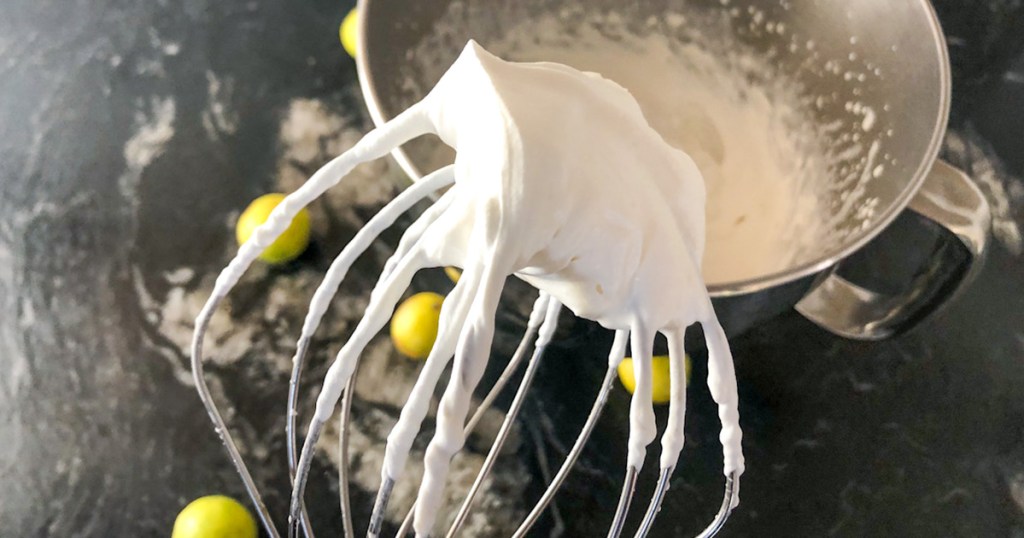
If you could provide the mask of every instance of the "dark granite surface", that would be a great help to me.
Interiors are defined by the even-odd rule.
[[[248,200],[280,183],[281,125],[296,100],[312,99],[357,131],[368,127],[351,60],[338,47],[336,29],[350,2],[4,0],[0,14],[0,478],[0,536],[167,536],[175,513],[192,497],[214,492],[245,496],[191,386],[181,381],[185,359],[179,343],[161,331],[151,302],[164,306],[179,280],[200,282],[223,266],[233,246],[227,219]],[[1024,265],[1014,237],[1024,218],[1024,7],[1019,0],[972,1],[935,2],[949,39],[955,77],[953,117],[944,156],[975,176],[996,210],[996,239],[985,268],[975,284],[949,309],[911,333],[881,343],[857,343],[834,338],[792,313],[734,339],[748,465],[741,506],[722,536],[1024,536]],[[599,381],[608,335],[578,322],[554,346],[530,401],[518,456],[538,474],[570,444]],[[281,520],[286,482],[282,438],[272,417],[283,412],[285,376],[256,364],[212,366],[232,407],[232,421],[251,450],[272,508]],[[568,536],[604,535],[619,486],[628,398],[617,389],[590,446],[557,503]],[[706,390],[694,384],[684,460],[655,536],[691,535],[714,511],[721,493],[716,417]],[[309,499],[323,535],[338,535],[336,484],[325,461],[318,463]],[[318,246],[297,263],[319,272],[377,202],[371,199],[346,217],[328,218],[338,241]],[[311,289],[305,289],[293,306],[302,311]],[[651,491],[654,477],[645,474],[639,491]],[[356,503],[369,503],[369,491],[355,491]],[[536,496],[542,483],[537,478],[526,494]],[[369,285],[372,269],[352,285]],[[284,279],[306,269],[280,269]],[[695,356],[697,380],[706,373]]]

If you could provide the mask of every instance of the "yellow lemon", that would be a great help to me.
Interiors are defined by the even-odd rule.
[[[462,273],[460,269],[450,266],[444,268],[445,273],[453,283],[458,283]]]
[[[393,343],[398,351],[408,357],[415,359],[422,359],[428,356],[433,346],[437,336],[441,306],[444,299],[442,295],[431,292],[422,292],[414,295],[403,302],[396,310],[392,318],[390,326],[390,332]]]
[[[262,260],[274,264],[290,261],[300,255],[308,246],[310,235],[310,220],[308,211],[303,208],[293,219],[291,223],[284,233],[273,242],[260,256]],[[259,226],[265,222],[274,208],[285,198],[285,194],[274,193],[264,195],[256,199],[243,211],[236,225],[236,238],[239,245],[245,243]]]
[[[654,404],[664,404],[669,402],[671,394],[670,371],[670,361],[668,355],[657,355],[652,358],[652,399]],[[624,387],[631,395],[634,391],[636,384],[634,373],[632,357],[625,357],[617,369],[620,381]],[[691,362],[688,355],[684,355],[685,373],[687,385],[691,376]]]
[[[257,538],[257,528],[255,520],[248,510],[238,502],[231,498],[220,495],[211,495],[194,500],[183,509],[176,518],[172,532],[172,538]]]
[[[351,57],[356,58],[358,53],[358,42],[357,38],[358,32],[358,12],[357,8],[353,8],[346,16],[340,26],[339,31],[340,40],[345,50]]]

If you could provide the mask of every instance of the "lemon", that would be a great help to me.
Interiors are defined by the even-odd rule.
[[[262,260],[274,264],[290,261],[300,255],[308,246],[310,234],[310,222],[308,210],[302,209],[293,219],[289,227],[259,256]],[[236,225],[236,237],[239,245],[245,243],[257,228],[266,221],[274,208],[285,198],[285,194],[271,193],[262,196],[253,201],[242,213]]]
[[[396,310],[391,320],[390,331],[392,340],[397,350],[405,356],[415,359],[422,359],[428,356],[433,346],[437,336],[441,306],[444,299],[442,295],[431,292],[422,292],[414,295],[403,302]]]
[[[450,266],[444,268],[445,273],[453,283],[458,283],[462,273],[460,269]]]
[[[339,31],[340,40],[345,50],[351,57],[356,58],[358,53],[358,42],[357,38],[358,32],[358,8],[353,8],[346,16],[340,26]]]
[[[172,533],[172,538],[257,538],[257,527],[254,518],[246,508],[234,499],[220,495],[211,495],[194,500],[179,513],[175,521]]]
[[[669,402],[671,398],[670,367],[670,360],[668,355],[657,355],[652,358],[652,399],[654,404],[664,404]],[[636,384],[634,373],[632,357],[626,357],[619,365],[617,370],[621,383],[630,394],[634,392]],[[688,355],[684,355],[686,383],[689,384],[691,373],[691,362]]]

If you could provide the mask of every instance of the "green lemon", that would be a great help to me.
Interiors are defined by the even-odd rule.
[[[441,306],[444,299],[442,295],[431,292],[420,292],[407,299],[397,308],[392,318],[390,326],[390,332],[393,343],[398,351],[409,358],[420,359],[426,358],[429,354],[437,337]]]
[[[308,246],[310,235],[310,218],[307,209],[302,209],[293,219],[291,223],[281,236],[263,251],[259,258],[269,263],[277,264],[289,261],[299,256]],[[285,198],[285,194],[271,193],[262,196],[253,201],[242,213],[236,225],[236,238],[239,245],[245,243],[258,227],[266,221],[273,210]]]
[[[179,513],[175,521],[172,533],[172,538],[257,538],[257,527],[254,518],[246,508],[234,499],[220,495],[211,495],[194,500]]]
[[[669,355],[657,355],[652,358],[652,399],[654,404],[664,404],[669,402],[671,398],[670,365]],[[617,369],[620,381],[626,390],[631,394],[635,391],[636,381],[634,376],[633,361],[631,357],[625,357]],[[685,373],[687,385],[691,376],[691,362],[688,355],[684,355]]]
[[[358,53],[358,8],[353,8],[346,16],[340,26],[339,31],[339,37],[344,49],[351,57],[356,58]]]

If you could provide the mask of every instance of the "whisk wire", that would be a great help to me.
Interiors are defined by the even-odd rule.
[[[485,413],[493,404],[497,397],[508,383],[525,358],[531,343],[537,333],[540,322],[543,318],[540,314],[546,307],[541,295],[535,303],[524,334],[513,355],[498,379],[476,409],[464,429],[464,435],[468,436],[473,432]],[[411,531],[415,506],[415,502],[404,518],[397,536],[404,538]]]
[[[467,517],[475,497],[484,480],[489,473],[508,436],[525,399],[526,394],[534,378],[540,364],[540,360],[556,329],[558,318],[562,305],[551,297],[548,303],[547,310],[532,357],[511,405],[478,475],[471,486],[455,519],[446,537],[453,538]]]

